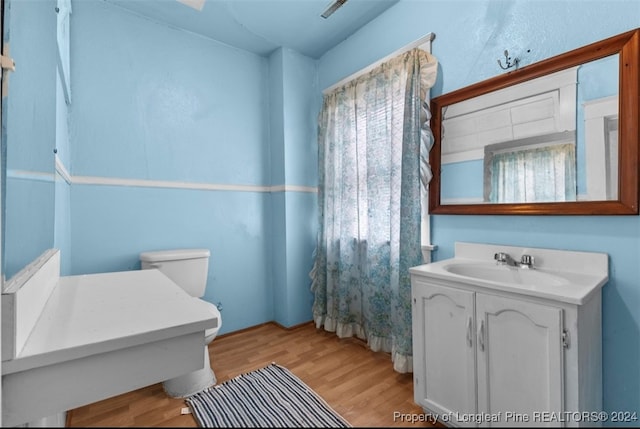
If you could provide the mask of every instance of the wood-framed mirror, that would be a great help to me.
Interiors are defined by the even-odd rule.
[[[429,213],[434,214],[558,215],[635,215],[639,214],[640,74],[640,29],[635,29],[431,99],[431,126],[435,140],[429,156],[433,177],[429,185]]]

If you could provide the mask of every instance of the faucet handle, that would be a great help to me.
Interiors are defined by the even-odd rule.
[[[506,263],[508,258],[508,256],[506,253],[502,252],[499,252],[494,254],[494,258],[497,262],[498,263]]]
[[[531,268],[533,266],[534,262],[534,257],[530,255],[524,254],[521,258],[520,265],[523,267]]]

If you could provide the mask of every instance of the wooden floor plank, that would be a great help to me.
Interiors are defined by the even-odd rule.
[[[218,337],[209,346],[211,364],[219,383],[246,372],[258,369],[274,362],[287,368],[315,391],[335,410],[356,427],[430,427],[430,423],[422,422],[413,424],[394,419],[394,413],[422,415],[424,411],[413,402],[413,380],[411,374],[400,374],[394,371],[389,354],[371,352],[362,341],[355,339],[340,339],[334,334],[317,328],[311,322],[291,329],[285,329],[273,323],[267,323],[256,327]],[[168,397],[164,392],[160,383],[69,411],[67,422],[69,427],[197,427],[196,421],[191,414],[182,415],[181,410],[185,405],[184,400]]]

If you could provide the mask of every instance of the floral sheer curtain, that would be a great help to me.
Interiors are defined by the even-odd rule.
[[[409,267],[422,264],[420,241],[421,189],[432,177],[427,163],[432,137],[428,124],[429,114],[426,95],[436,79],[437,61],[433,56],[420,49],[414,49],[385,63],[363,76],[325,95],[319,121],[319,228],[315,262],[311,274],[314,297],[313,312],[316,325],[341,337],[354,336],[366,340],[371,350],[390,352],[397,372],[412,372],[411,297]]]
[[[490,201],[502,203],[521,202],[535,202],[576,201],[576,167],[575,144],[571,143],[508,152],[495,154],[491,161],[491,188]]]

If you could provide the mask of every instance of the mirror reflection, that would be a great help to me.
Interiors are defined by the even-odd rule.
[[[441,204],[478,204],[618,200],[618,115],[619,55],[615,54],[442,107],[441,146]]]

